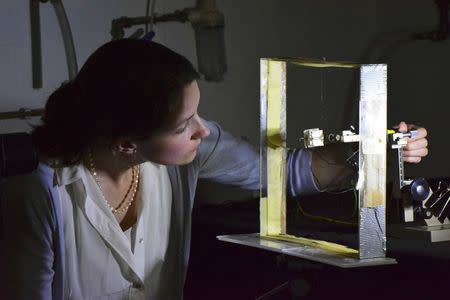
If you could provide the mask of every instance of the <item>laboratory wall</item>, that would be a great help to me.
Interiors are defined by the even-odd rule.
[[[225,42],[228,70],[223,81],[218,83],[200,81],[201,97],[200,112],[204,118],[218,121],[225,128],[235,135],[244,137],[257,146],[259,142],[259,61],[260,57],[284,56],[307,57],[373,63],[388,63],[388,125],[395,125],[402,119],[429,128],[430,154],[420,165],[407,167],[407,175],[430,177],[449,176],[450,170],[446,150],[450,144],[446,125],[450,96],[447,74],[450,63],[450,39],[441,41],[416,40],[412,37],[414,33],[436,30],[438,21],[438,14],[434,1],[412,0],[369,0],[365,1],[301,0],[254,0],[234,1],[218,0],[217,5],[225,16]],[[48,3],[40,4],[43,68],[43,89],[32,89],[31,60],[30,18],[28,1],[3,0],[0,6],[1,27],[0,54],[0,112],[13,111],[23,108],[41,108],[52,91],[68,78],[66,60],[60,30],[52,6]],[[79,0],[75,1],[63,1],[72,30],[79,68],[96,48],[110,40],[111,20],[123,16],[135,17],[145,15],[146,0]],[[320,91],[310,93],[322,99],[314,113],[303,117],[306,124],[330,121],[337,130],[346,129],[357,117],[356,77],[339,83],[341,90],[333,94],[322,83]],[[196,65],[195,35],[189,23],[164,23],[155,25],[156,40],[184,55]],[[38,124],[38,117],[25,120],[0,120],[0,133],[31,130],[30,124]],[[194,5],[195,1],[161,0],[156,3],[156,13],[166,13]],[[299,90],[314,86],[314,76],[306,76],[304,81],[291,83]],[[295,97],[287,101],[298,101],[306,107],[316,100]],[[336,78],[325,73],[319,77],[324,82]],[[126,35],[131,34],[137,27],[126,30]],[[290,112],[289,116],[295,116],[296,112]],[[304,128],[295,128],[299,133]]]

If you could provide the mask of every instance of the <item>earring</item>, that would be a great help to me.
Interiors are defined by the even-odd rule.
[[[136,162],[137,150],[138,149],[134,148],[132,150],[132,155],[131,160],[133,163]]]

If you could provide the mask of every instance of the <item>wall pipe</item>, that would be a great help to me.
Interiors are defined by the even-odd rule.
[[[20,108],[20,109],[16,111],[2,112],[0,114],[0,120],[13,119],[24,119],[27,117],[32,117],[41,116],[43,115],[45,110],[43,109],[30,109]]]
[[[30,0],[30,17],[31,33],[32,67],[32,85],[34,89],[38,89],[42,88],[42,63],[41,38],[40,21],[39,0]]]
[[[77,62],[73,38],[69,22],[63,5],[61,0],[52,0],[50,1],[54,8],[55,13],[58,19],[64,44],[68,69],[69,81],[75,78],[78,72]]]
[[[30,0],[31,37],[32,51],[32,76],[33,88],[36,89],[42,88],[42,60],[41,41],[40,18],[39,6],[40,2],[45,3],[49,1],[49,0]],[[64,45],[67,64],[69,81],[75,78],[78,72],[78,68],[73,38],[69,22],[63,5],[61,0],[50,0],[51,5],[52,4],[59,23]],[[0,112],[0,120],[11,119],[41,116],[44,114],[44,109],[32,109],[20,108],[18,111]]]
[[[31,35],[32,53],[32,68],[33,88],[36,89],[42,88],[42,62],[41,39],[40,21],[39,4],[48,2],[49,0],[30,0]],[[58,20],[59,25],[61,32],[65,50],[68,72],[68,77],[70,81],[75,78],[78,71],[77,61],[71,28],[63,5],[61,0],[50,0]]]

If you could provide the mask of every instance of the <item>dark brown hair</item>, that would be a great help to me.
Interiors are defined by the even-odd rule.
[[[32,133],[33,141],[39,154],[50,159],[56,159],[64,165],[78,164],[82,152],[101,138],[113,139],[118,137],[129,136],[139,138],[146,137],[170,124],[177,116],[182,106],[184,88],[193,81],[199,78],[197,71],[185,57],[157,43],[143,40],[123,39],[105,44],[95,51],[88,59],[75,79],[62,85],[48,98],[42,125],[36,127]]]

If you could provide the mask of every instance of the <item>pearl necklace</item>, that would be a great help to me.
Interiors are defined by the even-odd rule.
[[[110,205],[105,196],[97,173],[93,158],[92,151],[90,150],[88,151],[89,165],[89,170],[94,178],[101,192],[103,198],[105,202],[113,214],[115,215],[127,212],[133,201],[134,201],[136,192],[139,184],[139,175],[140,171],[139,166],[134,166],[132,169],[132,180],[130,185],[123,199],[116,208]],[[125,206],[121,208],[121,206],[125,203],[127,198],[130,193],[131,190],[131,197],[129,201]]]

